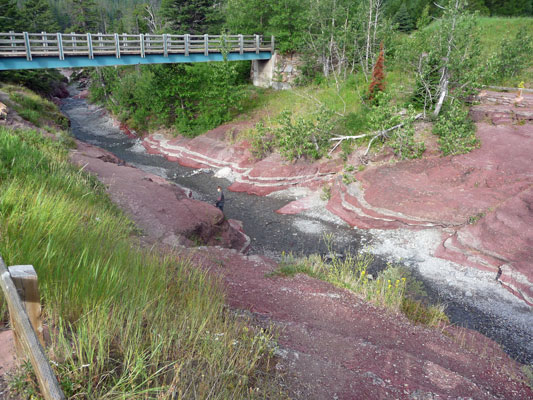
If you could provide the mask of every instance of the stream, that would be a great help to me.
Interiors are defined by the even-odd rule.
[[[358,252],[374,242],[374,236],[366,231],[352,229],[341,220],[324,209],[297,215],[281,215],[274,212],[295,198],[288,195],[263,197],[225,191],[226,204],[223,211],[226,217],[242,221],[246,233],[251,239],[250,254],[260,254],[279,260],[282,252],[300,255],[336,253]],[[72,133],[77,139],[108,150],[124,161],[142,170],[155,174],[192,190],[193,198],[213,204],[217,196],[216,189],[217,185],[227,188],[231,182],[223,178],[217,178],[212,170],[187,168],[158,155],[147,154],[139,139],[129,138],[113,122],[105,110],[88,104],[86,100],[70,97],[63,101],[61,110],[70,120]],[[448,317],[452,323],[476,330],[499,343],[508,354],[520,362],[533,364],[533,329],[530,324],[531,309],[513,305],[512,309],[522,314],[509,319],[504,308],[498,315],[498,304],[491,304],[491,309],[477,306],[475,299],[467,298],[446,286],[446,281],[436,282],[417,272],[416,260],[405,263],[423,283],[432,300],[446,304]],[[385,268],[390,257],[376,256],[368,271],[373,275]],[[323,239],[326,234],[333,235],[335,248],[328,249]],[[72,95],[76,95],[77,89],[73,85],[69,89]],[[498,298],[490,301],[498,303]],[[396,264],[402,260],[395,259]]]

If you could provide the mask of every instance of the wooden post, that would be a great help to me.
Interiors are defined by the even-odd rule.
[[[46,32],[43,31],[41,32],[43,44],[45,54],[46,53],[48,52],[47,46],[48,48],[48,40]]]
[[[115,46],[116,58],[120,58],[120,43],[119,36],[116,32],[114,35]]]
[[[59,58],[60,60],[64,60],[64,53],[63,48],[62,35],[61,33],[57,33],[58,50],[59,54]]]
[[[31,48],[30,43],[29,36],[28,32],[23,32],[24,42],[25,43],[26,57],[28,61],[32,61]]]
[[[94,59],[93,46],[92,40],[92,36],[91,33],[87,33],[87,40],[89,56],[89,59]]]
[[[208,56],[209,52],[209,38],[208,34],[205,34],[204,37],[204,55],[207,56]]]
[[[167,34],[164,34],[162,35],[163,41],[164,57],[168,57],[168,44],[167,42],[168,38]]]
[[[185,34],[184,37],[184,48],[185,56],[189,56],[189,34]]]
[[[144,36],[145,35],[141,34],[139,36],[140,47],[141,57],[144,58],[145,58],[145,47]]]
[[[259,35],[256,34],[255,37],[256,52],[257,54],[259,53],[260,45],[260,39]]]
[[[238,35],[239,43],[239,53],[242,54],[243,54],[244,50],[244,42],[243,35],[241,34]]]
[[[25,353],[30,360],[40,386],[41,392],[45,400],[64,400],[65,396],[61,390],[57,380],[40,343],[33,329],[23,304],[17,292],[17,289],[6,266],[0,255],[0,285],[7,303],[13,328],[17,335],[21,346]]]
[[[42,346],[45,347],[41,314],[41,308],[37,275],[33,265],[16,265],[8,268],[10,274],[13,282],[16,288],[20,298],[24,305],[32,326]],[[17,334],[15,331],[15,342],[18,350],[21,350],[19,340],[17,340]]]

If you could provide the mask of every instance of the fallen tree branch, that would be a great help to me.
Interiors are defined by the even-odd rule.
[[[329,141],[338,141],[335,145],[329,152],[330,155],[344,140],[358,139],[366,137],[373,136],[369,143],[366,151],[364,154],[365,157],[367,155],[372,144],[377,138],[383,137],[388,138],[388,133],[392,131],[400,128],[405,125],[405,121],[394,126],[378,132],[364,134],[351,136],[339,136],[329,139]],[[423,115],[423,113],[420,113],[413,117],[413,121],[420,119]]]
[[[388,137],[387,133],[393,130],[400,128],[405,125],[405,121],[392,127],[377,133],[375,135],[370,141],[368,146],[363,156],[367,156],[368,153],[374,140],[378,138],[383,137],[388,138]],[[419,119],[423,116],[423,113],[420,113],[413,117],[413,121],[415,121]]]
[[[373,135],[370,133],[366,134],[365,134],[353,136],[337,136],[333,138],[330,138],[329,141],[339,141],[353,139],[357,139]]]

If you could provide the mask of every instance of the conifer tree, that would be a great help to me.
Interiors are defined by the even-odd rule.
[[[213,0],[162,0],[161,5],[160,13],[169,31],[181,34],[198,34],[205,33],[207,29],[206,23],[209,21],[215,5]]]
[[[71,24],[70,31],[86,33],[84,32],[97,32],[99,29],[99,20],[97,8],[95,0],[70,0],[69,11],[71,18]]]
[[[385,83],[384,78],[385,80],[384,67],[384,49],[383,42],[381,42],[379,55],[372,72],[372,79],[369,88],[369,99],[373,100],[377,93],[385,90]]]
[[[394,18],[394,20],[398,27],[396,28],[400,31],[405,32],[409,32],[413,30],[415,26],[414,25],[413,19],[410,14],[408,10],[405,1],[400,7]]]
[[[18,31],[22,30],[21,17],[15,2],[11,0],[0,0],[0,32]]]
[[[24,29],[29,32],[57,32],[59,28],[48,2],[45,0],[27,0],[24,4],[22,10],[22,14],[24,17]]]

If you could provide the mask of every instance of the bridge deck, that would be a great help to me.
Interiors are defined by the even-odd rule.
[[[122,34],[79,34],[9,32],[0,34],[0,70],[15,69],[48,68],[149,63],[220,61],[226,56],[229,60],[269,59],[273,51],[274,45],[274,37],[265,40],[259,35],[178,35],[165,34],[161,35],[143,34],[138,35]]]

